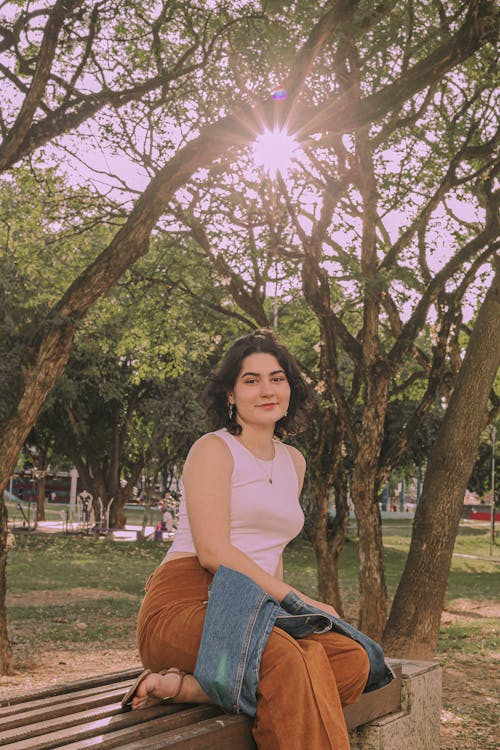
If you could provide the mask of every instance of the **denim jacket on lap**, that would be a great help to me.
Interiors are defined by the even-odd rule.
[[[341,619],[327,614],[303,601],[295,592],[291,592],[280,602],[269,595],[249,577],[220,565],[210,587],[206,618],[194,674],[203,689],[214,703],[233,713],[244,713],[255,717],[257,702],[256,694],[262,653],[273,626],[280,627],[295,638],[301,638],[313,633],[321,633],[331,630],[347,636],[358,642],[367,652],[371,664],[365,692],[381,687],[393,680],[394,674],[385,661],[382,649],[377,643]]]

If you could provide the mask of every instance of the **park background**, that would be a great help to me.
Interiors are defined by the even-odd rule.
[[[16,469],[30,468],[39,492],[38,513],[42,522],[47,471],[76,467],[85,488],[110,509],[109,526],[125,527],[127,505],[142,476],[168,484],[177,478],[189,445],[206,427],[198,393],[229,339],[258,326],[272,326],[297,356],[315,395],[305,429],[292,439],[307,454],[309,468],[304,495],[305,535],[293,550],[312,573],[309,586],[397,655],[432,658],[444,644],[439,639],[443,608],[460,599],[468,615],[454,657],[486,675],[499,653],[493,637],[498,556],[490,527],[462,530],[463,501],[467,487],[490,507],[495,497],[495,427],[498,423],[498,366],[499,360],[497,16],[492,2],[328,2],[85,2],[4,2],[0,8],[1,141],[0,150],[0,349],[0,491],[7,489]],[[32,640],[25,640],[8,595],[73,587],[94,577],[102,589],[119,589],[131,575],[123,548],[98,534],[96,541],[16,534],[16,546],[8,552],[8,501],[0,502],[0,667],[5,675],[19,668],[29,675],[44,658],[33,634],[40,632],[33,606]],[[391,565],[387,532],[379,512],[385,496],[403,479],[421,483],[415,518],[402,529],[397,565]],[[157,560],[162,546],[140,542],[126,549],[144,578]],[[474,732],[487,731],[491,692],[485,679],[476,687],[486,714],[475,711]],[[463,680],[468,703],[452,712],[461,733],[472,701],[469,677]],[[448,579],[452,562],[461,569],[462,597]],[[86,644],[105,643],[104,628]],[[471,620],[479,626],[477,644],[470,631]],[[453,558],[462,543],[469,558]],[[133,614],[122,619],[131,634]],[[295,561],[290,574],[300,576],[300,564]],[[141,591],[135,579],[133,608]],[[29,660],[24,643],[34,643]]]

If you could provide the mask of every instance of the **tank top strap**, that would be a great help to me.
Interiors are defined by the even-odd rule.
[[[260,459],[254,456],[249,449],[244,446],[237,438],[226,430],[225,428],[210,433],[223,439],[228,446],[234,460],[238,457],[247,460],[250,458],[265,462],[265,459]],[[275,453],[275,458],[278,457],[278,452],[282,455],[286,454],[293,465],[288,449],[280,440],[273,438],[273,442]]]
[[[225,442],[229,449],[233,458],[235,462],[238,457],[245,457],[247,453],[247,449],[230,433],[224,428],[223,428],[208,434],[211,434],[221,438]]]

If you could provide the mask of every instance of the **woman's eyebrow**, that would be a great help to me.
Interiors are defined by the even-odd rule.
[[[241,378],[248,376],[259,377],[261,376],[261,373],[251,372],[244,372],[246,373],[242,373]],[[271,376],[278,374],[285,374],[284,370],[283,369],[279,369],[269,373],[270,377]]]

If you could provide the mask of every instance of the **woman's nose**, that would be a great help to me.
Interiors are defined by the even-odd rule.
[[[273,389],[273,385],[272,381],[268,381],[262,380],[260,384],[261,385],[260,390],[261,395],[271,395],[274,391]]]

